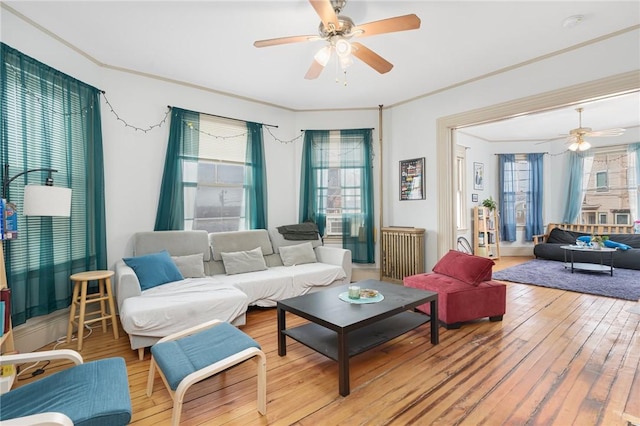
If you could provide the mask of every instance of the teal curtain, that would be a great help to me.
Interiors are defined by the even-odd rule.
[[[342,207],[343,211],[343,219],[342,232],[343,248],[348,249],[352,252],[352,262],[357,263],[375,263],[375,257],[373,187],[372,162],[372,137],[370,129],[358,129],[340,131],[341,167],[344,172],[342,185],[343,191]]]
[[[325,235],[328,215],[339,215],[342,221],[341,232],[343,247],[351,250],[353,263],[375,263],[375,257],[372,158],[372,138],[370,129],[356,129],[354,130],[341,130],[338,137],[331,138],[331,131],[319,130],[305,130],[301,172],[301,187],[299,221],[304,222],[310,221],[316,223],[321,235]]]
[[[584,196],[583,184],[584,166],[584,155],[578,152],[571,151],[567,151],[567,165],[568,175],[565,180],[566,184],[566,202],[562,222],[565,223],[575,223],[579,217]]]
[[[327,186],[321,186],[323,181],[328,180],[327,172],[329,164],[329,131],[323,130],[305,130],[302,158],[301,173],[301,187],[299,213],[299,222],[314,222],[318,227],[320,235],[324,235],[325,231],[326,217],[326,211],[325,204],[327,193]]]
[[[529,188],[527,193],[526,206],[525,240],[532,241],[534,235],[540,235],[544,233],[543,212],[543,202],[544,198],[543,183],[543,162],[544,154],[540,153],[534,153],[532,154],[527,154],[527,160],[529,164]]]
[[[52,168],[59,171],[53,174],[55,185],[72,188],[71,217],[26,217],[20,213],[23,203],[23,187],[27,184],[42,184],[47,174],[34,172],[23,175],[11,183],[5,196],[18,210],[18,239],[3,241],[8,283],[12,293],[12,320],[15,327],[30,318],[45,315],[70,305],[72,291],[69,275],[87,270],[107,269],[103,154],[99,95],[99,90],[50,67],[2,43],[0,47],[0,137],[2,141],[0,164],[10,166],[8,176],[2,171],[3,180],[30,169],[39,168]]]
[[[517,179],[517,170],[514,154],[499,154],[499,183],[501,190],[501,195],[499,205],[499,218],[501,234],[501,240],[506,241],[516,241],[516,214],[515,210]]]
[[[183,230],[185,218],[183,174],[186,160],[197,161],[199,146],[199,132],[194,129],[199,129],[199,113],[172,106],[170,127],[160,194],[154,230],[158,231],[167,230]]]
[[[266,172],[263,141],[263,129],[262,124],[247,122],[248,137],[246,153],[245,184],[245,215],[250,229],[267,229],[267,187]]]

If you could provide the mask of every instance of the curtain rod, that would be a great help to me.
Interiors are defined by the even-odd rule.
[[[231,120],[245,123],[249,121],[247,120],[243,120],[235,118],[227,117],[219,115],[207,113],[199,112],[198,113],[214,117]],[[263,123],[257,123],[267,127],[279,128],[279,126],[278,125],[274,125]],[[166,106],[169,108],[174,108],[170,105]]]
[[[518,155],[535,154],[549,154],[549,152],[524,152],[522,153],[497,153],[493,155],[497,155],[508,154]]]
[[[306,129],[302,129],[299,131],[304,132],[308,130],[323,130],[321,129],[310,129],[304,130]],[[375,128],[373,127],[371,128],[362,128],[362,130],[375,130]],[[348,130],[361,130],[359,129],[345,129]],[[335,129],[326,129],[326,131],[330,131]]]

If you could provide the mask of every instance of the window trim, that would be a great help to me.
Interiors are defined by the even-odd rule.
[[[457,207],[457,215],[459,219],[458,223],[455,223],[458,233],[464,233],[468,231],[470,223],[470,218],[468,212],[468,204],[467,199],[468,195],[467,188],[467,172],[466,147],[460,145],[456,145],[456,159],[454,165],[454,169],[457,169],[457,173],[454,174],[457,178],[457,184],[455,187],[455,193],[461,195],[457,198],[461,201]],[[458,227],[460,223],[462,226]],[[461,163],[460,167],[457,166]]]

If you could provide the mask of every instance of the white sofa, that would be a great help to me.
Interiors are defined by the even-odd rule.
[[[136,272],[121,259],[115,265],[115,290],[121,322],[130,339],[132,349],[138,349],[140,360],[144,355],[144,348],[153,345],[157,340],[170,334],[212,319],[218,319],[240,325],[245,323],[247,306],[274,307],[279,300],[349,283],[352,269],[351,251],[339,248],[323,246],[321,239],[310,241],[287,241],[276,229],[215,233],[209,234],[205,231],[165,231],[136,233],[133,238],[133,256],[140,256],[167,250],[180,269],[182,260],[202,257],[204,274],[142,290]],[[246,252],[257,248],[261,249],[266,269],[252,272],[227,274],[221,254]],[[284,266],[280,251],[280,247],[312,243],[316,262]],[[193,276],[192,272],[185,271],[184,276]]]

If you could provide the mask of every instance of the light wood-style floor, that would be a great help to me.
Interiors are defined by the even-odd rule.
[[[430,344],[428,324],[351,359],[351,394],[345,398],[337,393],[337,363],[288,338],[287,356],[278,357],[275,308],[249,311],[247,323],[242,329],[260,343],[267,355],[268,377],[267,416],[260,416],[256,410],[255,364],[250,361],[195,386],[188,393],[182,416],[183,425],[402,425],[409,424],[430,425],[626,425],[621,416],[634,375],[639,368],[640,352],[640,316],[626,311],[636,303],[620,300],[508,282],[507,312],[502,322],[477,321],[456,330],[440,329],[440,345]],[[171,417],[171,401],[160,379],[156,378],[153,397],[149,398],[145,393],[149,356],[139,362],[124,332],[116,342],[110,330],[105,334],[98,327],[86,341],[82,353],[86,361],[109,356],[123,356],[127,363],[133,407],[133,425],[166,425]],[[497,262],[495,271],[529,259],[521,258],[504,258]],[[287,320],[288,326],[303,322],[292,314]],[[74,344],[62,344],[57,348],[75,348]],[[55,365],[48,365],[47,372],[58,370]]]

